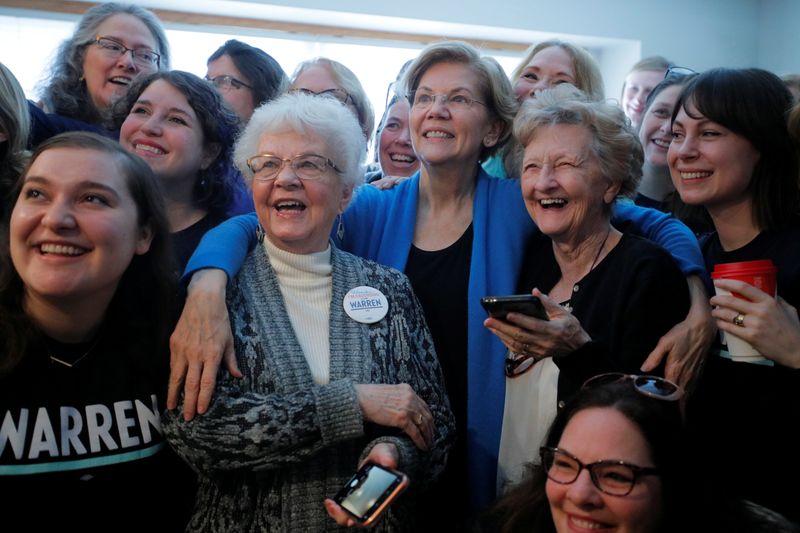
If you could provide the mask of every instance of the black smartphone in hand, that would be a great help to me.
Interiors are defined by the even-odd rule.
[[[358,471],[332,499],[362,526],[371,526],[396,498],[407,488],[409,481],[405,474],[374,463],[366,463]]]
[[[530,294],[523,294],[519,295],[495,296],[482,297],[480,303],[491,317],[505,320],[508,313],[513,312],[519,313],[534,317],[543,320],[548,320],[548,316],[539,298]]]

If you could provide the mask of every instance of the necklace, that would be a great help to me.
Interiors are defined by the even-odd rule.
[[[610,234],[611,228],[610,225],[606,234],[590,266],[589,273],[594,269],[604,247]]]
[[[49,344],[45,338],[44,342],[45,346],[48,352],[49,357],[52,362],[60,364],[69,368],[72,368],[88,356],[92,352],[99,342],[100,338],[99,333],[94,341],[91,345],[84,353],[74,360],[70,362],[55,356],[52,352]]]

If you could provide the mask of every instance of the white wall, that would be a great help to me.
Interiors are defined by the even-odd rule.
[[[761,0],[760,35],[760,45],[757,66],[771,70],[780,75],[792,73],[800,73],[800,3],[796,0]]]
[[[500,2],[489,0],[405,0],[401,2],[381,2],[373,0],[339,0],[333,4],[328,0],[269,0],[270,4],[290,7],[328,10],[334,7],[337,11],[476,25],[641,41],[641,56],[661,54],[677,63],[699,69],[721,66],[740,67],[759,64],[759,33],[772,33],[770,26],[759,25],[761,8],[767,8],[775,14],[770,18],[786,26],[793,25],[800,33],[800,3],[793,0],[671,0],[664,2],[641,0],[512,0]],[[251,0],[254,5],[267,3]]]

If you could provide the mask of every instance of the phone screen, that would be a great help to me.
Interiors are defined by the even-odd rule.
[[[385,494],[389,494],[394,487],[401,482],[401,478],[394,473],[374,465],[370,465],[365,473],[356,476],[351,480],[346,488],[349,493],[339,504],[344,508],[356,516],[364,518],[368,517],[373,509],[379,507]]]

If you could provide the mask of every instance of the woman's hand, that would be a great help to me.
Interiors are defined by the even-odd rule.
[[[359,470],[365,463],[372,462],[391,469],[398,469],[399,455],[396,445],[389,443],[383,442],[375,445],[365,459],[358,466]],[[342,526],[353,527],[360,525],[336,503],[331,499],[327,499],[323,502],[330,517],[334,519],[336,523]]]
[[[171,365],[168,392],[167,409],[177,408],[181,385],[184,385],[184,420],[191,420],[196,413],[203,414],[208,409],[215,386],[218,367],[223,358],[230,374],[238,378],[243,377],[237,365],[233,348],[233,340],[225,301],[226,273],[219,269],[200,270],[194,274],[187,290],[187,296],[183,312],[170,339]]]
[[[409,179],[409,177],[397,176],[386,176],[382,178],[372,182],[370,182],[370,185],[377,188],[381,190],[386,190],[391,189],[401,182],[405,180]]]
[[[703,363],[716,333],[716,326],[712,316],[703,280],[697,276],[692,276],[687,279],[691,300],[691,306],[687,318],[670,329],[660,340],[641,367],[642,372],[649,372],[656,368],[666,356],[667,360],[664,373],[666,378],[675,382],[688,391],[693,383],[699,375]]]
[[[711,312],[720,330],[733,334],[749,343],[765,357],[787,367],[800,369],[800,323],[796,309],[779,297],[775,298],[750,284],[736,280],[720,280],[713,281],[716,287],[742,295],[747,300],[730,295],[719,295],[712,298],[711,303],[716,308]],[[741,325],[734,324],[734,318],[742,314]]]
[[[492,318],[485,319],[484,325],[500,338],[500,339],[509,350],[518,354],[532,355],[537,358],[559,356],[571,353],[591,340],[587,332],[583,329],[575,316],[537,289],[533,289],[532,294],[540,299],[547,313],[550,320],[546,321],[518,313],[509,313],[505,321]]]
[[[357,384],[355,387],[360,407],[365,420],[379,425],[398,428],[405,432],[420,450],[427,450],[432,443],[434,432],[433,417],[426,402],[420,398],[408,384]]]

